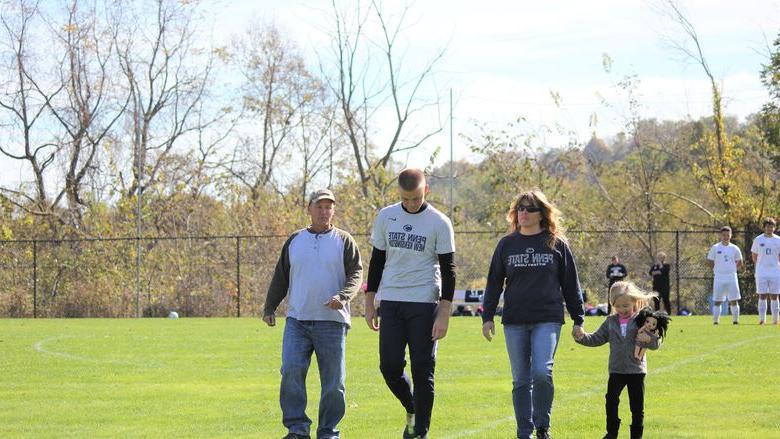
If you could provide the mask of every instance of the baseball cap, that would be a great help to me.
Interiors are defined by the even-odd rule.
[[[316,202],[324,199],[333,201],[335,204],[335,197],[332,191],[328,189],[322,188],[324,189],[319,189],[312,192],[309,198],[309,205]]]

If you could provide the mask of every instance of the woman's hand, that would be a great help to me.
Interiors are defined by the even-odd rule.
[[[491,341],[493,337],[494,335],[495,337],[495,326],[493,321],[486,321],[483,325],[482,330],[483,336],[488,340],[486,341]]]

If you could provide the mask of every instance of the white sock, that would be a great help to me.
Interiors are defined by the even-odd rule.
[[[778,321],[778,315],[780,312],[780,302],[777,300],[771,300],[771,308],[772,320],[773,324],[777,323]]]
[[[759,299],[758,304],[759,321],[764,323],[765,319],[767,310],[767,300],[765,299]]]
[[[733,318],[733,322],[737,322],[739,321],[740,309],[739,304],[738,304],[730,306],[730,308]]]
[[[721,305],[716,303],[713,306],[713,311],[712,309],[713,317],[713,322],[715,323],[719,323],[719,321],[721,314]]]

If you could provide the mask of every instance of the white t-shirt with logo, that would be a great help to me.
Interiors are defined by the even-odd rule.
[[[729,278],[737,277],[737,267],[736,262],[743,259],[739,247],[732,243],[725,245],[720,241],[711,247],[707,256],[707,259],[714,262],[713,272],[716,279]]]
[[[446,216],[428,203],[423,211],[413,214],[406,212],[400,202],[386,207],[380,211],[375,221],[371,237],[373,247],[386,252],[386,259],[378,293],[382,300],[412,302],[434,303],[439,299],[441,287],[441,276],[438,255],[455,252],[454,232],[451,222]]]
[[[780,276],[780,237],[774,234],[768,237],[763,233],[754,239],[750,252],[757,254],[756,268],[755,273],[756,277],[775,277]]]

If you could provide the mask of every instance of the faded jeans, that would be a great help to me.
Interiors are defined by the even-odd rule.
[[[336,427],[344,415],[346,406],[345,393],[345,346],[348,327],[344,323],[332,321],[300,321],[288,316],[283,335],[280,399],[284,425],[292,434],[309,435],[312,421],[305,413],[307,403],[306,378],[311,360],[312,353],[316,354],[321,384],[317,438],[323,439],[339,438],[339,432]]]
[[[504,325],[505,340],[510,361],[513,383],[512,397],[517,426],[517,437],[523,439],[531,439],[534,428],[549,428],[554,391],[552,372],[555,354],[560,335],[562,324],[550,322],[527,324],[514,324]]]

